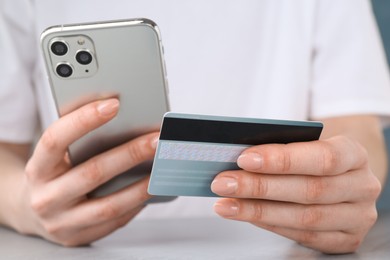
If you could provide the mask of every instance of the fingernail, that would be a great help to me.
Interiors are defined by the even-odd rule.
[[[237,191],[238,185],[237,181],[235,178],[229,177],[216,177],[218,178],[214,179],[211,185],[211,188],[214,193],[221,195],[229,195],[233,194]]]
[[[119,106],[119,101],[116,99],[108,99],[110,100],[105,100],[100,102],[97,107],[98,112],[102,115],[106,116],[111,115],[115,112],[116,112]]]
[[[219,201],[214,204],[214,211],[219,215],[223,217],[233,217],[237,215],[238,215],[239,209],[239,205],[236,201],[232,200],[225,200],[222,202]]]
[[[257,170],[261,168],[263,163],[263,159],[259,154],[255,153],[246,153],[240,155],[237,160],[237,163],[240,168],[247,170]]]
[[[151,141],[151,147],[154,149],[156,149],[159,139],[159,136],[154,137]]]

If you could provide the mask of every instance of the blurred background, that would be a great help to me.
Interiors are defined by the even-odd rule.
[[[389,66],[390,70],[390,0],[372,0],[373,9],[375,14],[383,41]],[[389,168],[389,175],[388,175],[386,188],[384,189],[380,199],[378,202],[378,208],[382,210],[385,209],[390,209],[390,166]],[[388,151],[388,157],[390,163],[390,128],[385,129],[385,133]]]

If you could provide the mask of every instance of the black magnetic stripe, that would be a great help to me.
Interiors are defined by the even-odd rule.
[[[252,145],[270,143],[285,143],[307,141],[317,140],[321,133],[322,127],[312,126],[297,126],[277,124],[268,124],[241,122],[218,121],[210,120],[188,119],[165,117],[159,139],[166,140],[205,142],[239,144],[245,144]]]

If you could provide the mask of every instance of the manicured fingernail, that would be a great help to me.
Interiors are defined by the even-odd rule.
[[[221,195],[229,195],[234,194],[237,190],[238,184],[236,179],[231,177],[216,177],[218,178],[214,179],[211,185],[211,190],[215,193]]]
[[[259,154],[255,153],[247,153],[240,155],[237,160],[237,163],[240,168],[247,170],[257,170],[261,168],[263,163],[263,159]]]
[[[239,211],[239,205],[236,201],[232,200],[224,200],[223,202],[219,202],[219,201],[214,204],[214,211],[219,215],[223,217],[233,217],[237,215]]]
[[[116,112],[119,106],[119,101],[116,99],[108,99],[110,100],[105,100],[100,102],[97,107],[98,112],[102,115],[107,116],[111,115],[115,112]]]

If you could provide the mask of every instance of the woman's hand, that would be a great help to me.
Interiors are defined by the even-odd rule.
[[[67,147],[87,133],[114,118],[118,111],[119,101],[115,99],[109,99],[88,104],[61,118],[46,130],[37,144],[34,152],[26,166],[22,181],[21,212],[19,214],[21,219],[16,228],[19,232],[41,236],[48,240],[67,246],[73,246],[86,244],[103,237],[124,225],[130,220],[144,207],[145,203],[150,197],[147,193],[147,187],[148,179],[146,178],[122,190],[104,197],[89,199],[86,194],[105,182],[128,169],[146,160],[151,160],[154,154],[158,133],[149,134],[139,137],[127,143],[99,155],[77,166],[72,168],[67,155]]]
[[[328,253],[343,253],[352,252],[356,250],[369,230],[377,219],[377,214],[375,202],[380,193],[381,185],[377,178],[372,172],[368,164],[368,155],[363,146],[349,138],[338,136],[319,141],[285,144],[271,144],[255,146],[244,151],[238,160],[238,164],[242,170],[224,172],[219,174],[212,183],[212,190],[219,195],[232,198],[220,199],[215,205],[215,211],[223,217],[236,220],[246,221],[260,227],[294,240],[306,246]]]

